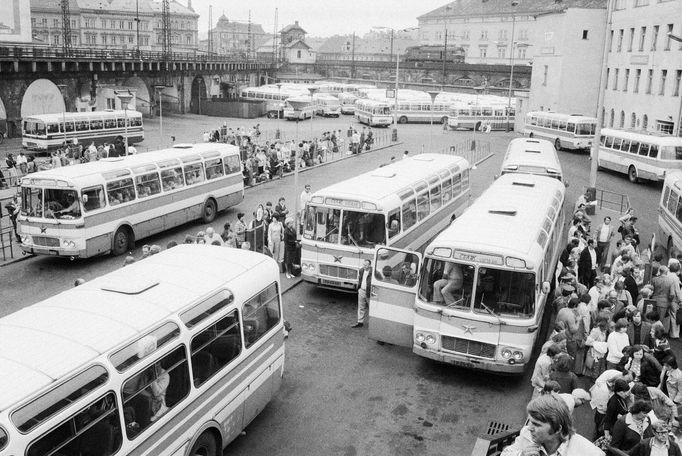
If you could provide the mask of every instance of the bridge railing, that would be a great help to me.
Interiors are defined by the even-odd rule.
[[[164,61],[164,53],[159,51],[153,51],[130,49],[120,49],[74,48],[67,51],[58,47],[36,46],[0,46],[0,60],[10,60],[23,59],[27,60],[39,58],[99,60],[104,59],[114,59],[138,61],[143,60]],[[185,52],[171,52],[168,60],[175,62],[212,62],[245,63],[264,63],[240,53],[225,54],[207,54],[196,51],[189,51]]]

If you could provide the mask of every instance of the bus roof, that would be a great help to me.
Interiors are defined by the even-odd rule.
[[[666,173],[664,185],[669,185],[677,188],[678,189],[682,189],[682,171],[673,171]]]
[[[439,246],[457,250],[496,255],[508,255],[532,262],[537,266],[542,259],[543,250],[537,242],[539,232],[537,228],[543,226],[547,213],[547,208],[553,205],[555,195],[559,195],[563,203],[565,187],[559,180],[548,177],[522,174],[507,174],[501,176],[459,217],[447,228],[439,234],[427,248],[427,253]]]
[[[146,164],[174,159],[178,159],[192,155],[203,154],[204,159],[209,152],[218,152],[222,155],[239,155],[239,148],[233,145],[218,143],[200,143],[192,145],[179,145],[172,148],[137,154],[132,156],[103,159],[95,162],[55,168],[26,175],[23,179],[55,179],[74,180],[88,176],[124,169],[132,168]]]
[[[427,153],[399,160],[387,165],[332,185],[315,192],[312,196],[332,196],[353,199],[361,199],[365,201],[378,201],[397,194],[401,190],[419,181],[424,181],[428,178],[437,174],[443,169],[458,165],[460,170],[469,169],[469,163],[462,157],[450,155]]]
[[[514,138],[509,144],[507,151],[503,160],[502,169],[511,165],[522,165],[554,168],[556,171],[561,172],[561,165],[556,151],[552,143],[546,140],[534,138]]]
[[[104,116],[137,117],[143,117],[140,112],[133,110],[105,110],[107,111],[75,112],[39,114],[28,116],[23,120],[39,120],[47,122],[50,121],[61,122],[65,118],[72,120],[99,118]]]
[[[547,111],[531,111],[526,114],[526,116],[535,116],[547,118],[552,119],[550,120],[577,122],[585,122],[596,123],[597,119],[589,116],[585,116],[581,114],[569,114],[559,113]]]
[[[213,246],[180,245],[66,291],[0,319],[0,371],[9,374],[0,376],[0,412],[87,365],[100,356],[148,331],[228,283],[235,299],[247,299],[257,291],[253,280],[239,280],[248,271],[257,270],[260,277],[277,277],[277,266],[269,257],[250,251]]]
[[[639,131],[615,129],[605,128],[601,128],[601,135],[604,136],[608,135],[625,139],[642,141],[667,146],[667,145],[682,146],[682,137],[678,137],[670,135],[663,134],[656,132]]]

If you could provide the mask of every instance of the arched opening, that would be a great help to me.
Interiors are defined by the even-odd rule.
[[[265,75],[263,75],[260,77],[260,81],[259,86],[265,85],[267,84],[267,80]]]
[[[635,128],[637,123],[636,113],[635,115],[634,111],[631,115],[630,129],[631,128]]]
[[[202,76],[196,76],[192,83],[191,90],[190,113],[201,114],[201,106],[200,104],[201,100],[206,100],[207,96],[206,82]]]
[[[642,128],[643,130],[647,130],[648,126],[648,115],[644,114],[642,118]]]
[[[610,110],[610,114],[609,127],[612,128],[613,128],[615,120],[615,113],[614,109],[612,109]]]
[[[620,128],[624,128],[625,122],[625,112],[623,111],[620,112],[620,117],[619,126]]]
[[[64,98],[59,88],[51,81],[47,79],[37,79],[28,86],[23,96],[21,104],[21,117],[25,118],[32,115],[64,112],[66,109]]]
[[[136,96],[134,105],[136,110],[142,113],[143,115],[148,117],[152,115],[153,105],[150,93],[145,82],[139,77],[135,76],[130,78],[125,81],[124,85],[126,88],[135,89],[134,92]]]

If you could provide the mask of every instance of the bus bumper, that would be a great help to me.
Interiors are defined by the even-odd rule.
[[[420,356],[440,362],[460,367],[471,369],[488,371],[502,374],[515,375],[521,374],[525,371],[526,364],[522,363],[516,363],[512,364],[476,358],[469,357],[447,353],[439,352],[429,349],[422,348],[421,345],[413,344],[413,352]]]
[[[344,280],[339,278],[335,278],[329,277],[322,278],[307,274],[303,273],[302,272],[301,277],[304,281],[311,283],[320,287],[325,288],[343,291],[351,292],[355,292],[357,289],[357,280]]]
[[[43,255],[61,257],[69,258],[73,259],[77,258],[86,257],[86,250],[73,250],[56,247],[50,247],[30,245],[21,244],[20,246],[24,254],[39,255]]]

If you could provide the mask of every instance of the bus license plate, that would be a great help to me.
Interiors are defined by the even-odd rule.
[[[321,279],[321,284],[323,285],[338,286],[342,285],[340,282],[331,280],[323,279]]]

